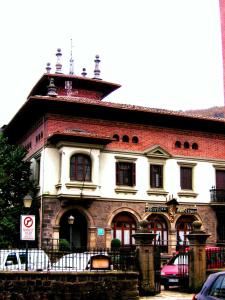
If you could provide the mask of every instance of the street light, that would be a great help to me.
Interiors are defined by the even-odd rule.
[[[31,207],[32,202],[32,198],[28,193],[23,199],[24,208],[28,209],[29,208]],[[25,267],[25,271],[28,271],[28,240],[26,240],[26,256]]]
[[[25,208],[30,208],[32,203],[32,198],[29,194],[27,195],[23,198],[23,203]]]
[[[72,227],[74,223],[75,218],[73,217],[75,216],[70,215],[68,218],[68,223],[70,227],[70,250],[72,250]]]

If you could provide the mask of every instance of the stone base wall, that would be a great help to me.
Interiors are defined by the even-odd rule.
[[[94,272],[72,273],[64,273],[34,272],[0,272],[0,299],[5,300],[87,300],[135,300],[139,299],[138,284],[138,273],[134,272]]]

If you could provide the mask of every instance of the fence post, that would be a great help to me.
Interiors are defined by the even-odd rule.
[[[135,238],[136,247],[137,245],[139,263],[141,276],[140,277],[140,293],[144,295],[152,295],[156,293],[155,285],[154,254],[154,246],[152,242],[156,234],[148,232],[148,223],[150,223],[146,220],[144,220],[139,223],[139,228],[136,232],[136,233],[131,235]]]
[[[192,291],[196,291],[201,287],[204,282],[206,278],[206,253],[205,249],[206,241],[207,239],[210,235],[205,232],[206,231],[201,230],[202,222],[198,221],[194,221],[192,224],[192,231],[186,236],[189,240],[190,244],[189,267],[189,287]]]

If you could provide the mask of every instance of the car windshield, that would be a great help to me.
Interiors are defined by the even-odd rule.
[[[171,258],[171,259],[168,263],[168,265],[177,265],[184,264],[188,264],[188,255],[186,254],[182,255],[177,255]]]
[[[6,262],[7,263],[8,262],[12,262],[13,266],[14,265],[18,264],[16,253],[12,253],[8,254],[8,256]]]
[[[225,299],[225,275],[220,275],[215,281],[213,284],[209,293],[209,295],[213,297],[217,297],[216,300],[217,298],[220,299]]]

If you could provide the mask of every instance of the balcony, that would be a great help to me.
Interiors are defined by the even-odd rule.
[[[215,187],[212,187],[211,191],[210,189],[210,196],[211,202],[209,202],[213,205],[225,205],[225,189],[216,189]]]

